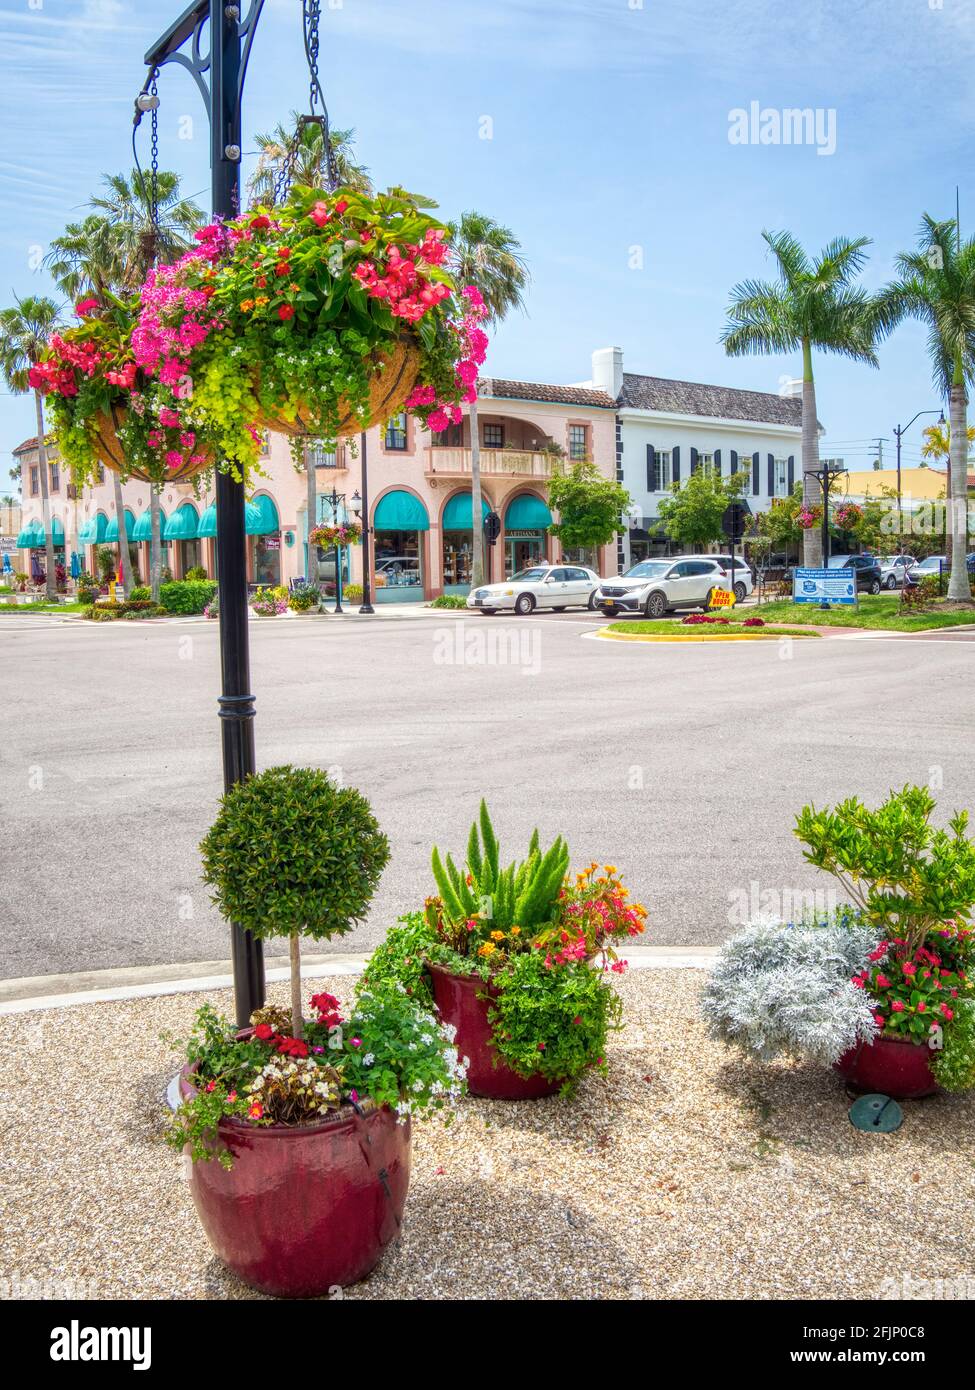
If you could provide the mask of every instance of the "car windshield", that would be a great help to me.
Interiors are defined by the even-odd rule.
[[[534,567],[518,571],[513,577],[512,582],[538,581],[543,580],[549,571],[545,568],[539,567]]]
[[[627,578],[654,578],[661,577],[672,567],[673,561],[647,561],[641,562],[631,568],[623,577]]]

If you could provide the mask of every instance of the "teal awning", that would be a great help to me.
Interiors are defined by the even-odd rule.
[[[427,531],[430,525],[427,511],[423,503],[410,493],[402,490],[395,490],[385,494],[380,500],[376,508],[373,525],[376,531]]]
[[[43,524],[39,519],[35,518],[22,529],[18,536],[17,541],[18,548],[27,549],[44,548],[46,543],[46,537]],[[65,537],[63,523],[55,517],[52,521],[52,535],[54,547],[63,547],[65,543]]]
[[[455,530],[459,531],[472,530],[472,496],[470,492],[457,494],[450,498],[444,511],[442,525],[443,530]],[[488,502],[482,496],[482,520],[491,512]]]
[[[162,534],[165,541],[189,540],[197,538],[200,521],[197,510],[192,502],[183,501],[173,514],[165,523]]]
[[[280,530],[280,523],[277,509],[274,500],[265,493],[255,497],[251,505],[257,511],[259,518],[259,525],[254,529],[248,528],[246,533],[260,535],[277,534]]]
[[[78,540],[80,544],[100,544],[104,542],[108,524],[108,519],[106,514],[100,511],[93,517],[88,519],[79,529]]]
[[[246,535],[267,534],[261,513],[257,506],[252,503],[245,502],[245,531]],[[198,538],[211,538],[217,535],[217,520],[216,507],[215,503],[207,507],[200,518],[197,533]]]
[[[108,543],[118,543],[119,538],[118,515],[113,515],[107,526],[104,539]],[[135,516],[127,506],[124,512],[127,537],[132,542],[135,523]]]
[[[151,509],[147,508],[140,516],[136,522],[135,526],[128,536],[131,541],[141,541],[150,542],[152,536]],[[167,521],[164,510],[160,506],[159,523],[159,531],[161,540],[164,545],[166,540],[165,532]]]
[[[510,502],[505,514],[505,529],[540,530],[545,529],[553,524],[553,517],[546,503],[535,495],[524,494],[516,497]]]

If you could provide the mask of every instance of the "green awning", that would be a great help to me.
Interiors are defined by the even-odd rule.
[[[106,514],[100,511],[95,516],[90,518],[82,524],[78,534],[78,540],[80,544],[100,544],[104,542],[108,524],[108,519]]]
[[[253,503],[245,502],[245,534],[249,535],[262,534],[267,534],[260,511]],[[197,534],[198,538],[211,538],[217,535],[217,518],[216,507],[215,503],[207,507],[200,518]]]
[[[151,509],[147,508],[139,517],[129,537],[130,541],[141,541],[150,542],[152,536]],[[159,529],[161,541],[165,544],[165,531],[167,520],[164,510],[160,507],[159,522]]]
[[[192,502],[183,501],[170,518],[166,520],[162,533],[165,541],[191,540],[197,538],[200,521],[197,510]]]
[[[535,495],[524,494],[513,498],[505,513],[505,528],[509,530],[513,529],[528,530],[543,530],[553,524],[553,517],[546,503]]]
[[[19,548],[28,549],[45,548],[46,538],[43,524],[39,519],[35,518],[19,533],[17,543]],[[65,537],[63,523],[55,517],[52,521],[52,535],[54,547],[63,547],[65,543]]]
[[[119,538],[118,515],[113,515],[107,526],[104,539],[106,543],[118,543]],[[125,517],[126,534],[131,543],[135,524],[135,516],[127,506],[124,513]]]
[[[247,528],[247,534],[263,535],[276,534],[280,531],[280,523],[277,509],[274,500],[266,494],[262,494],[254,498],[253,503],[248,505],[254,507],[259,517],[259,524],[255,529]]]
[[[380,500],[376,508],[373,526],[376,531],[427,531],[430,525],[427,511],[423,503],[410,493],[402,490],[395,490],[385,494]]]
[[[442,525],[443,531],[454,530],[459,531],[472,530],[472,496],[470,492],[456,494],[450,498],[444,511]],[[482,496],[482,519],[488,515],[490,511],[489,503]]]

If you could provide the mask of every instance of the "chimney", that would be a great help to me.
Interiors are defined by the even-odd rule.
[[[623,381],[623,353],[620,347],[608,347],[592,352],[592,382],[594,388],[603,390],[615,401],[622,391]]]

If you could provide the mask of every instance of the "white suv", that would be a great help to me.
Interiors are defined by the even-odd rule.
[[[751,570],[747,563],[740,555],[736,554],[734,558],[734,590],[736,602],[740,603],[746,597],[752,593],[753,587],[753,580]],[[721,566],[724,572],[726,581],[730,576],[732,568],[732,557],[726,554],[710,555],[697,555],[680,557],[687,559],[713,560]]]
[[[706,608],[711,590],[725,586],[726,574],[716,557],[681,557],[641,561],[620,578],[603,580],[595,596],[594,606],[608,616],[623,612],[642,612],[649,618],[659,618],[672,609],[696,607]]]

